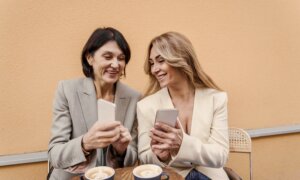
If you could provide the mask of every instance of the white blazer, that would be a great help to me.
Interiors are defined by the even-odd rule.
[[[138,102],[137,108],[138,126],[138,149],[139,159],[142,164],[151,163],[158,164],[164,167],[169,166],[184,177],[186,177],[193,168],[196,169],[210,178],[218,180],[227,180],[228,178],[223,168],[227,160],[229,151],[228,129],[227,120],[227,94],[210,88],[196,89],[192,119],[191,131],[190,135],[184,133],[182,143],[178,153],[168,164],[162,163],[151,150],[149,133],[154,124],[156,111],[159,109],[175,108],[174,107],[167,88],[164,88],[154,94],[147,97]]]

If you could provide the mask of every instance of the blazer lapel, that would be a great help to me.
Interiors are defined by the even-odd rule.
[[[163,109],[173,109],[174,107],[174,106],[171,99],[170,95],[167,88],[166,87],[160,90],[162,91],[160,91],[161,95],[160,97],[161,97],[160,101],[161,100],[160,102],[162,110]]]
[[[194,106],[193,111],[191,127],[191,135],[197,136],[200,134],[206,133],[207,132],[203,132],[203,128],[206,129],[206,125],[204,128],[203,126],[203,122],[205,122],[205,116],[207,113],[207,107],[209,104],[209,103],[206,96],[206,92],[205,88],[197,88],[195,92]]]
[[[120,121],[123,125],[125,125],[124,123],[126,115],[127,109],[131,99],[130,96],[126,95],[126,90],[124,86],[121,82],[118,81],[116,85],[115,103],[116,105],[116,115],[115,113],[116,120]]]
[[[205,97],[205,89],[199,88],[198,87],[195,91],[195,95],[193,111],[192,118],[191,130],[190,135],[194,135],[203,132],[199,132],[199,125],[201,125],[200,122],[203,122],[204,114],[207,114],[206,109],[207,103],[208,103],[206,98]],[[160,104],[162,109],[170,109],[175,108],[173,104],[169,93],[167,88],[164,88],[160,90],[161,96],[161,100]],[[179,120],[179,124],[181,128],[183,128],[180,122]]]
[[[169,88],[163,88],[163,90],[162,88],[160,92],[161,94],[161,103],[160,101],[161,107],[159,108],[166,109],[173,109],[175,108],[170,95],[168,89]],[[177,117],[178,123],[179,121],[179,127],[183,130],[181,131],[185,131],[183,129],[183,127],[179,119],[179,117]]]
[[[80,88],[77,91],[81,106],[82,110],[83,116],[85,120],[87,128],[87,130],[91,128],[93,124],[97,121],[98,117],[97,116],[97,101],[95,89],[93,82],[94,81],[90,78],[85,78],[83,82],[83,86]]]

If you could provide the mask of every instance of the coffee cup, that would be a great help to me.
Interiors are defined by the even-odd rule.
[[[105,166],[98,166],[100,167],[95,167],[88,170],[85,174],[86,175],[84,175],[87,180],[113,180],[114,178],[115,172],[113,168]]]
[[[164,178],[167,180],[169,179],[169,175],[164,172],[163,172],[162,168],[157,165],[151,164],[146,164],[138,166],[133,170],[133,172],[134,180],[161,180],[162,177],[166,177]]]

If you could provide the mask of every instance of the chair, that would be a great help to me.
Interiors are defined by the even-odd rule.
[[[247,132],[245,130],[238,128],[231,127],[230,129],[229,127],[229,140],[230,152],[237,153],[247,153],[249,154],[250,172],[250,180],[254,179],[253,178],[252,171],[252,147],[251,138]]]
[[[50,170],[50,162],[48,158],[47,163],[47,171],[49,174]]]
[[[54,169],[53,166],[52,166],[50,161],[48,157],[47,163],[48,161],[47,165],[48,163],[47,169],[48,173],[47,174],[47,178],[45,179],[49,180],[53,170]]]

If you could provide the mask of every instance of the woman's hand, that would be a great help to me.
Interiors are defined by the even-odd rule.
[[[181,129],[180,128],[178,120],[175,127],[176,128],[174,128],[163,123],[155,123],[155,125],[153,129],[151,129],[152,134],[151,136],[152,140],[154,140],[159,143],[157,143],[152,145],[152,149],[167,150],[171,151],[172,154],[177,154],[182,143],[183,135],[183,133]]]
[[[84,135],[82,140],[83,142],[83,146],[84,150],[89,151],[93,150],[94,149],[107,147],[109,145],[115,142],[119,139],[121,133],[120,132],[120,126],[121,126],[119,121],[107,122],[103,122],[97,121],[88,132]]]
[[[118,140],[116,142],[112,143],[113,148],[114,148],[119,155],[124,155],[122,154],[126,151],[127,147],[132,139],[131,135],[128,129],[126,128],[122,125],[120,125],[120,136]]]
[[[171,159],[170,151],[169,150],[165,150],[157,149],[152,145],[158,144],[158,142],[152,139],[151,142],[151,147],[152,151],[161,161],[165,162]]]

